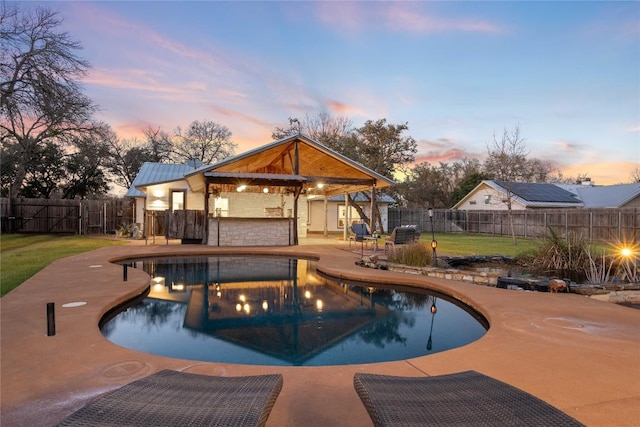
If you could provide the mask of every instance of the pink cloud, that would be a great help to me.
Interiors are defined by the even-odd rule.
[[[214,112],[222,116],[235,119],[240,119],[241,121],[248,122],[261,127],[272,127],[270,123],[259,119],[253,116],[234,110],[222,108],[220,107],[212,106],[208,108]]]
[[[345,103],[333,100],[327,100],[324,104],[331,112],[341,116],[359,115],[363,115],[362,111],[354,106],[346,104]]]
[[[578,152],[584,149],[584,147],[582,144],[578,144],[570,141],[561,140],[557,140],[552,143],[555,148],[553,149],[565,152]]]
[[[451,139],[445,138],[441,138],[437,140],[418,140],[418,146],[421,152],[416,157],[415,164],[426,162],[436,166],[439,162],[448,163],[459,161],[465,158],[472,159],[481,159],[484,157],[464,148],[457,147],[458,143]]]
[[[421,13],[417,8],[409,7],[407,3],[401,3],[401,5],[394,5],[388,8],[384,13],[383,19],[388,27],[396,31],[405,31],[417,33],[427,33],[451,31],[493,33],[503,33],[505,29],[493,23],[483,20],[475,18],[459,18],[453,19]]]
[[[425,12],[423,8],[426,3],[418,2],[399,2],[393,3],[363,2],[318,2],[316,13],[319,20],[339,29],[352,33],[359,32],[365,29],[377,29],[382,25],[391,30],[399,32],[424,33],[451,31],[489,33],[503,33],[507,30],[501,25],[475,17],[448,18]]]
[[[367,9],[363,9],[363,5],[357,2],[343,2],[321,1],[316,4],[316,16],[321,21],[330,24],[331,26],[339,28],[348,32],[357,32],[362,30],[367,19],[363,19],[366,11],[373,4],[364,5]]]
[[[447,163],[459,161],[465,158],[469,158],[473,157],[466,151],[462,149],[456,148],[452,148],[444,151],[433,151],[423,154],[416,156],[414,164],[418,164],[420,163],[427,162],[432,165],[436,165],[440,163]]]

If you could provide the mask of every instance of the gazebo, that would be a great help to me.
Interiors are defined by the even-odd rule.
[[[303,135],[299,134],[278,140],[266,145],[211,165],[201,167],[185,174],[184,178],[193,192],[204,194],[205,228],[203,243],[220,246],[269,245],[294,245],[298,243],[299,214],[298,201],[301,195],[316,195],[328,197],[344,194],[346,207],[349,193],[368,191],[371,195],[371,230],[374,224],[374,207],[376,190],[393,186],[394,181],[365,167],[350,159]],[[221,195],[233,196],[234,201],[244,194],[242,213],[236,207],[234,215],[227,214]],[[217,198],[212,212],[210,198]]]

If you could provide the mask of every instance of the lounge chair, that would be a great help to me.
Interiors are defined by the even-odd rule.
[[[395,246],[398,245],[410,244],[419,241],[420,234],[415,227],[409,226],[402,226],[400,227],[396,227],[389,236],[385,240],[385,252],[395,249]]]
[[[494,426],[502,425],[519,426],[584,426],[580,422],[536,397],[512,386],[474,371],[467,371],[453,374],[430,377],[402,377],[356,373],[354,377],[354,385],[358,394],[376,427],[384,426],[463,425],[469,426],[473,425]]]
[[[365,237],[371,237],[368,227],[366,223],[362,223],[358,224],[354,224],[350,227],[349,246],[351,246],[351,242],[363,242],[365,239]]]
[[[282,374],[273,374],[252,376],[230,377],[211,376],[163,370],[100,396],[69,416],[58,426],[179,426],[264,426],[283,384]]]

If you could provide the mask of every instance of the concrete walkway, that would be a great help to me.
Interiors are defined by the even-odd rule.
[[[360,268],[353,263],[361,257],[343,242],[331,239],[309,239],[294,247],[272,248],[235,248],[234,252],[312,256],[318,258],[318,270],[343,278],[434,289],[460,299],[483,314],[492,326],[483,338],[467,346],[445,352],[403,361],[374,364],[325,367],[272,367],[198,362],[160,357],[121,348],[103,337],[98,327],[101,317],[111,308],[145,291],[149,277],[141,270],[129,269],[127,282],[123,281],[122,267],[109,263],[118,258],[170,254],[230,253],[230,248],[209,248],[196,245],[134,244],[104,248],[56,261],[1,299],[1,426],[52,426],[100,394],[165,368],[202,374],[230,376],[281,372],[284,377],[284,386],[268,421],[267,426],[372,426],[371,422],[353,387],[353,375],[357,372],[412,376],[435,375],[471,370],[475,370],[527,391],[590,426],[640,426],[640,311],[572,294],[526,293],[402,273]],[[54,301],[56,309],[56,336],[47,337],[46,305]],[[87,302],[82,306],[62,307],[72,302]]]

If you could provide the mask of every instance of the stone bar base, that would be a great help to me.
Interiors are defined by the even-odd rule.
[[[207,245],[212,246],[289,246],[295,244],[295,239],[294,218],[247,218],[225,217],[214,217],[208,219],[209,224]]]

